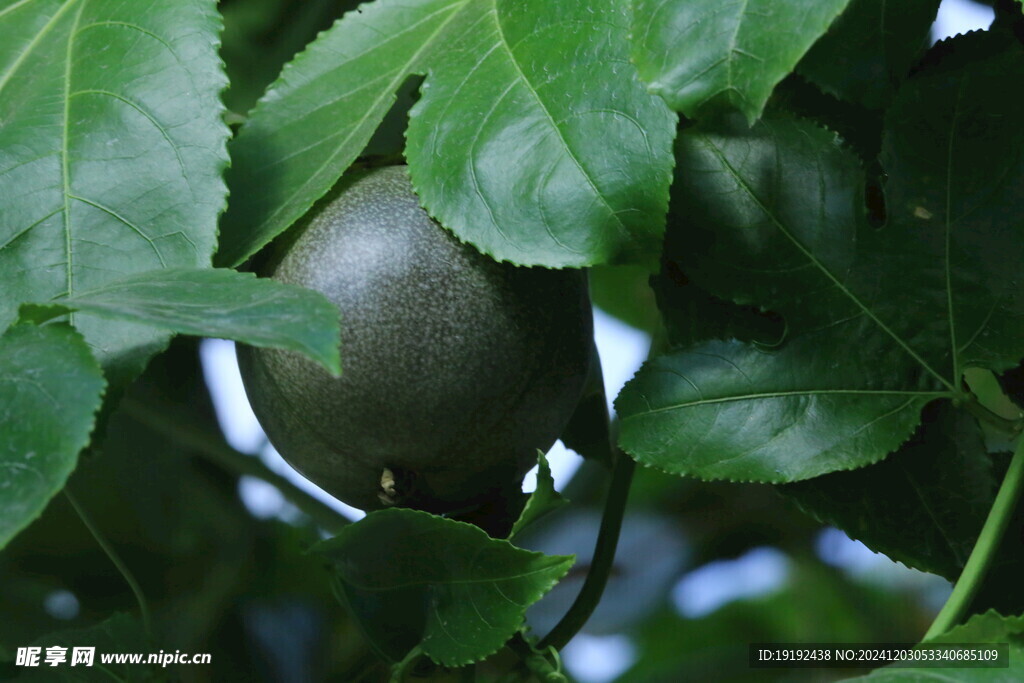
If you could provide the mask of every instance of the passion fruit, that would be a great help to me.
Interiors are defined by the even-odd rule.
[[[252,406],[274,446],[293,467],[331,494],[351,505],[367,510],[396,505],[446,513],[492,501],[519,488],[524,475],[536,461],[537,450],[546,451],[558,437],[579,401],[589,366],[593,322],[584,272],[521,267],[493,260],[455,238],[422,210],[404,165],[352,173],[306,217],[262,274],[321,292],[337,305],[341,315],[342,376],[335,378],[301,355],[286,351],[239,347],[239,363]]]

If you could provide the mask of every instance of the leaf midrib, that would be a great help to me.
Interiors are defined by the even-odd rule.
[[[563,133],[537,91],[522,70],[507,40],[497,10],[497,0],[491,0],[491,11],[497,36],[504,51],[507,55],[509,63],[513,66],[521,82],[532,96],[550,124],[566,153],[591,189],[594,195],[625,237],[630,237],[630,231],[599,189],[590,174],[583,166],[566,139]]]
[[[777,392],[763,392],[741,395],[676,403],[658,408],[650,408],[636,415],[640,417],[665,412],[708,405],[754,400],[778,398],[805,397],[824,395],[900,396],[910,396],[938,398],[946,397],[951,398],[955,395],[951,392],[926,391],[874,390],[840,389],[811,389]],[[631,416],[623,419],[630,419]]]
[[[348,578],[343,579],[355,588],[368,592],[385,592],[416,587],[428,587],[437,586],[441,587],[461,585],[472,585],[505,582],[529,578],[539,574],[557,571],[560,565],[564,563],[564,559],[557,556],[547,556],[547,559],[553,559],[558,560],[536,569],[505,576],[485,578],[477,578],[442,580],[429,580],[423,579],[394,584],[386,586],[374,587],[361,585]]]

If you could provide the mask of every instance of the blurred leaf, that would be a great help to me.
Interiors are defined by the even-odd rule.
[[[128,682],[141,681],[171,681],[169,670],[158,665],[101,663],[101,655],[121,653],[148,653],[154,651],[152,644],[146,640],[144,629],[137,619],[125,614],[117,614],[91,627],[58,632],[43,636],[31,644],[42,648],[39,667],[18,668],[17,681],[54,681],[82,683],[108,683],[112,680]],[[74,647],[95,648],[93,663],[90,667],[82,664],[71,666]],[[67,648],[64,663],[54,666],[45,665],[46,648],[55,646]]]
[[[22,319],[42,321],[73,311],[85,311],[100,318],[136,322],[177,333],[232,339],[252,345],[279,348],[304,353],[336,375],[340,373],[338,312],[335,306],[320,293],[268,279],[257,279],[255,275],[227,269],[163,269],[139,274],[113,281],[101,288],[44,303],[26,305],[21,308]]]
[[[423,73],[433,52],[451,39],[446,31],[467,0],[379,0],[347,14],[286,66],[231,143],[232,166],[227,176],[232,198],[223,222],[217,262],[222,265],[238,265],[307,213],[311,206],[331,188],[363,149],[395,100],[395,92],[410,74]]]
[[[599,308],[633,327],[653,334],[661,322],[653,292],[649,283],[650,274],[647,269],[636,266],[597,266],[588,270],[588,277],[593,303]]]
[[[776,590],[727,603],[705,615],[685,617],[668,607],[641,622],[631,634],[636,647],[636,663],[618,679],[624,683],[665,683],[712,680],[718,683],[761,683],[765,681],[825,681],[849,678],[850,670],[818,669],[806,672],[806,678],[794,669],[754,669],[748,666],[748,644],[759,642],[914,642],[931,616],[910,594],[855,583],[836,570],[822,565],[809,558],[793,559],[786,582]]]
[[[951,680],[966,683],[1014,683],[1024,678],[1024,617],[1004,616],[992,611],[969,618],[966,623],[956,627],[942,635],[924,642],[928,644],[957,643],[969,643],[980,648],[987,644],[1009,643],[1009,668],[954,668],[955,676],[951,674],[949,668],[919,668],[899,666],[886,667],[854,680],[909,682]]]
[[[924,50],[929,34],[929,29],[935,18],[940,0],[905,0],[892,4],[885,0],[851,0],[849,5],[820,40],[814,44],[795,69],[825,91],[839,98],[858,103],[873,109],[882,107],[888,103],[899,84],[909,72],[914,61]]]
[[[781,487],[783,493],[794,500],[805,511],[821,521],[838,527],[870,548],[914,568],[939,574],[954,581],[958,577],[971,551],[993,503],[998,484],[977,423],[971,415],[943,403],[930,405],[924,412],[924,422],[911,440],[881,463],[851,472],[840,472]]]
[[[728,110],[739,110],[751,124],[758,119],[775,85],[785,77],[851,0],[636,0],[633,24],[634,57],[642,79],[672,107],[690,118],[701,118]]]
[[[77,461],[78,454],[88,442],[105,385],[101,370],[82,337],[66,325],[35,326],[16,325],[9,328],[0,339],[0,412],[3,428],[0,432],[0,548],[41,513],[51,498],[61,490]]]
[[[429,657],[446,666],[459,666],[482,659],[496,651],[520,628],[526,608],[541,598],[570,568],[572,557],[548,556],[516,548],[507,541],[491,539],[479,528],[417,511],[397,508],[375,512],[313,548],[334,562],[339,596],[356,615],[369,639],[383,655],[398,662],[417,644]]]
[[[104,435],[95,437],[95,445],[83,454],[69,482],[77,499],[138,580],[149,601],[160,648],[214,652],[215,665],[226,644],[206,640],[214,627],[221,622],[237,591],[261,571],[271,571],[271,559],[254,555],[253,536],[258,522],[247,513],[239,500],[237,478],[211,465],[163,431],[157,431],[133,417],[123,407],[154,395],[218,435],[216,420],[199,371],[195,339],[181,338],[152,362],[127,393],[120,409],[111,414]],[[54,499],[41,516],[0,554],[0,639],[7,645],[22,645],[48,631],[87,625],[115,612],[137,609],[133,594],[62,495]],[[77,597],[78,615],[68,614],[64,622],[44,610],[44,600],[60,589]],[[322,574],[321,594],[328,580]]]
[[[610,427],[607,399],[605,391],[602,365],[596,342],[592,340],[590,348],[590,357],[587,375],[579,402],[560,436],[564,445],[584,457],[601,463],[610,469],[612,465]]]
[[[1006,217],[1024,215],[1024,131],[1009,123],[1024,116],[1024,101],[1000,96],[999,83],[1006,74],[1024,75],[1022,48],[1001,36],[976,34],[958,39],[961,49],[906,84],[894,105],[887,123],[884,163],[887,173],[888,224],[877,230],[864,219],[863,176],[855,158],[831,134],[807,122],[780,116],[768,116],[748,131],[742,124],[690,127],[680,137],[676,206],[691,230],[691,246],[682,265],[696,284],[739,304],[760,304],[784,315],[789,339],[771,354],[737,342],[709,342],[650,361],[618,397],[622,447],[642,461],[672,472],[702,477],[777,482],[798,480],[879,461],[912,433],[921,407],[934,397],[959,395],[963,368],[977,366],[998,370],[1016,364],[1024,353],[1024,294],[1019,285],[1019,264],[1024,261],[1024,237],[1019,223],[1006,223]]]
[[[222,122],[219,95],[226,82],[216,52],[220,22],[213,0],[158,1],[78,0],[6,1],[0,19],[0,215],[0,329],[12,321],[20,304],[95,289],[129,273],[168,267],[200,267],[208,264],[215,244],[217,218],[225,203],[226,189],[220,177],[228,161],[224,146],[229,132]],[[167,333],[83,315],[73,318],[106,370],[113,387],[137,374],[151,355],[166,344]]]
[[[569,501],[562,497],[555,489],[550,467],[543,453],[538,450],[538,467],[536,489],[529,495],[524,508],[515,523],[509,535],[510,539],[514,538],[526,528],[566,505]]]
[[[406,152],[414,185],[428,211],[455,234],[496,259],[526,265],[579,267],[603,263],[630,263],[652,268],[660,248],[672,166],[671,146],[676,118],[660,99],[646,92],[629,60],[629,7],[619,0],[559,3],[542,0],[482,0],[468,3],[449,28],[445,50],[436,54],[420,100],[411,111]]]

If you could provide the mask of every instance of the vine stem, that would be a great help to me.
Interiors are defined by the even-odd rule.
[[[999,544],[1013,514],[1024,487],[1024,437],[1018,443],[1010,464],[985,523],[963,570],[948,599],[925,635],[925,641],[944,633],[962,621],[967,610],[983,581],[998,549]]]
[[[152,622],[147,601],[141,587],[134,576],[79,503],[68,486],[64,486],[63,493],[82,522],[127,583],[134,595],[139,607],[144,629],[148,638],[152,640]]]
[[[559,622],[538,644],[537,649],[543,650],[552,647],[560,651],[582,627],[592,614],[601,598],[613,565],[624,513],[635,467],[634,461],[623,452],[615,450],[616,461],[611,474],[611,482],[605,504],[600,528],[590,569],[579,594],[571,607]]]
[[[305,492],[286,478],[267,467],[258,456],[246,454],[234,449],[219,437],[177,416],[173,408],[153,405],[126,398],[122,403],[122,409],[140,422],[204,456],[234,473],[256,477],[278,488],[283,496],[328,532],[337,533],[345,526],[349,524],[349,520],[333,509]]]

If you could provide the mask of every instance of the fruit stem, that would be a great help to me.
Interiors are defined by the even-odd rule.
[[[926,641],[944,633],[962,621],[971,602],[979,589],[996,554],[1001,540],[1013,514],[1024,487],[1024,438],[1020,438],[1010,464],[985,523],[953,591],[924,637]]]
[[[611,475],[611,482],[605,504],[600,528],[591,565],[583,586],[574,603],[555,627],[538,644],[537,649],[544,650],[550,647],[561,650],[583,626],[593,612],[601,598],[613,565],[624,513],[635,467],[634,461],[626,454],[615,449],[616,460]]]
[[[181,418],[171,406],[158,405],[148,400],[144,403],[127,397],[122,402],[122,409],[131,416],[151,428],[176,441],[186,448],[193,450],[219,465],[237,474],[257,477],[279,489],[283,496],[307,515],[317,524],[330,533],[337,533],[348,524],[349,520],[325,504],[311,496],[284,477],[268,468],[257,456],[240,452],[228,445],[221,437],[195,425],[191,421]]]
[[[63,493],[81,521],[122,576],[134,595],[139,607],[144,629],[148,639],[152,641],[152,623],[148,603],[139,583],[131,572],[93,522],[82,506],[78,502],[68,486],[64,486]]]

